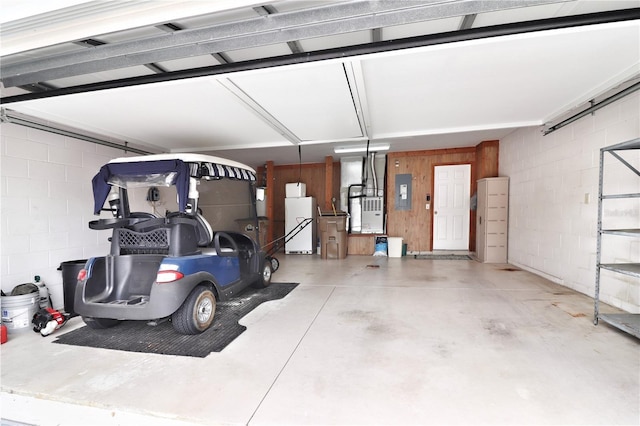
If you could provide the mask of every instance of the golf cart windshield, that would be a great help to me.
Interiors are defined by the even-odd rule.
[[[108,185],[129,189],[142,187],[159,186],[169,187],[174,183],[177,175],[174,171],[169,173],[159,173],[140,176],[136,175],[112,175],[108,180]]]

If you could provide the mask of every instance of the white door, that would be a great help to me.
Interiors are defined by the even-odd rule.
[[[435,166],[434,181],[434,209],[433,250],[469,250],[470,192],[470,183],[471,164],[462,164],[464,165]]]

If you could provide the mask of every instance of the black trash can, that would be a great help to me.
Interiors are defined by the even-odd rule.
[[[64,304],[64,309],[66,313],[70,314],[71,318],[77,316],[74,310],[74,304],[75,292],[77,284],[77,277],[80,270],[84,268],[87,261],[86,259],[84,260],[77,260],[62,262],[57,270],[62,270]]]

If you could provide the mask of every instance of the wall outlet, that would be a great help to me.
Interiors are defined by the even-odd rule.
[[[584,203],[586,204],[590,204],[590,193],[585,193],[584,198]]]

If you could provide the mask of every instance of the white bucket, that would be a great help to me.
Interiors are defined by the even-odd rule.
[[[387,237],[388,245],[388,257],[393,258],[398,258],[402,257],[402,252],[403,238],[399,237]]]
[[[40,295],[38,291],[29,294],[14,296],[2,296],[0,302],[2,313],[2,323],[7,327],[7,331],[10,333],[28,330],[31,328],[32,320],[39,308]]]

